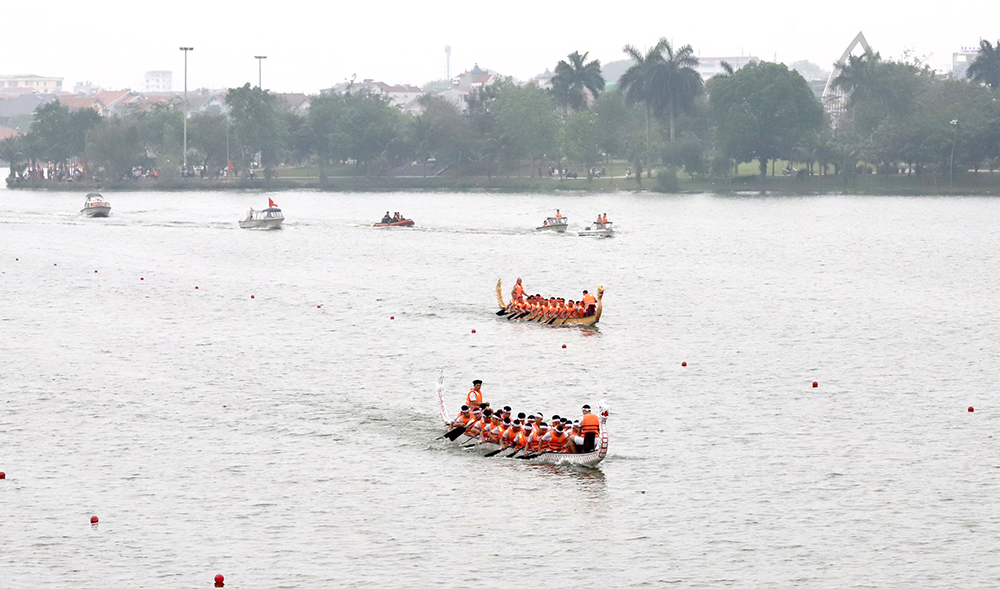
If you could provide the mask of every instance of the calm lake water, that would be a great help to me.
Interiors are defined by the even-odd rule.
[[[0,583],[6,587],[209,587],[220,572],[230,588],[599,586],[614,587],[995,587],[1000,585],[1000,534],[997,384],[1000,380],[1000,199],[988,198],[651,196],[647,195],[106,193],[114,212],[105,220],[79,216],[85,194],[6,192],[0,219],[0,460]],[[610,455],[597,471],[483,459],[433,439],[441,432],[434,391],[443,370],[449,409],[456,410],[473,378],[483,379],[487,400],[520,410],[577,415],[582,403],[609,403]],[[520,275],[531,292],[571,297],[606,286],[604,317],[596,330],[512,324],[494,315],[497,278],[509,289]],[[532,228],[558,207],[575,227],[606,211],[620,232],[608,241],[533,232]],[[283,231],[240,231],[236,222],[251,206],[262,209],[270,195],[288,217]],[[416,219],[415,229],[376,230],[369,226],[387,209]]]

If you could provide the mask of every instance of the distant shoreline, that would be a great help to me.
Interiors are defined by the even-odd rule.
[[[951,187],[947,176],[819,175],[802,178],[749,176],[726,179],[700,179],[678,178],[676,188],[665,190],[660,189],[656,178],[643,178],[640,184],[634,178],[568,179],[513,177],[388,177],[374,178],[355,176],[329,177],[324,181],[308,177],[264,179],[147,179],[115,183],[34,181],[17,184],[7,187],[12,190],[101,192],[137,191],[141,192],[228,191],[278,192],[296,190],[313,190],[327,192],[460,192],[527,193],[585,192],[589,193],[644,192],[670,194],[711,193],[723,195],[790,195],[858,194],[907,196],[912,195],[1000,195],[1000,173],[966,173],[955,178]]]

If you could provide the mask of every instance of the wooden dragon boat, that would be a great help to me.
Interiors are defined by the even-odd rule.
[[[462,428],[446,431],[442,437],[467,450],[488,457],[524,459],[533,463],[554,464],[564,464],[589,467],[596,467],[608,454],[608,433],[606,427],[606,421],[609,415],[609,409],[602,404],[597,407],[600,424],[600,430],[595,443],[595,451],[582,453],[529,452],[509,448],[503,449],[500,444],[489,442],[482,442],[477,438],[459,432]],[[447,412],[443,398],[444,378],[443,374],[438,377],[437,394],[441,416],[447,429],[453,417]]]
[[[597,293],[597,303],[595,312],[592,316],[568,318],[550,318],[541,316],[533,315],[528,312],[508,310],[508,303],[504,300],[501,283],[502,279],[498,279],[496,287],[496,292],[500,309],[496,314],[505,317],[509,320],[513,320],[529,322],[537,322],[552,325],[561,325],[584,326],[595,325],[600,319],[603,309],[603,301],[604,287],[599,285]]]

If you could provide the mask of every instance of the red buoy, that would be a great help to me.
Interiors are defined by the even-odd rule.
[[[54,263],[53,266],[57,266],[57,263]]]
[[[817,388],[818,386],[818,382],[813,381],[812,386],[813,388]]]
[[[477,332],[475,331],[477,330],[473,329],[472,328],[471,333],[475,334]]]
[[[217,587],[223,587],[224,585],[224,576],[221,574],[217,574],[214,578],[216,588]]]
[[[390,316],[390,320],[394,320],[394,316]]]
[[[566,344],[563,344],[562,347],[563,349],[567,348]]]
[[[317,308],[318,309],[322,308],[322,305],[317,305],[316,309]]]
[[[140,281],[142,281],[145,279],[142,277],[140,277]]]
[[[682,367],[686,367],[687,365],[686,361],[684,362],[682,362]]]
[[[199,288],[199,286],[195,286],[195,289],[198,290]]]
[[[98,273],[98,270],[95,270],[94,273]]]
[[[969,406],[968,408],[968,412],[974,412],[974,408],[973,406]],[[2,473],[0,473],[0,475],[2,475]],[[2,476],[0,476],[1,479],[2,477]]]
[[[256,297],[253,295],[251,295],[250,298],[253,299]]]
[[[0,479],[5,479],[5,472],[1,471],[0,472]]]
[[[99,518],[95,515],[90,518],[90,522],[93,524],[97,524],[99,522]]]

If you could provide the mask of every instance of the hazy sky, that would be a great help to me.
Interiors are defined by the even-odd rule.
[[[636,1],[559,3],[515,0],[504,2],[288,2],[223,2],[179,0],[163,3],[109,0],[93,5],[51,0],[41,10],[9,15],[0,40],[0,74],[31,74],[65,77],[64,89],[86,79],[104,87],[141,89],[145,70],[173,70],[174,89],[182,89],[184,65],[180,45],[194,46],[188,62],[188,87],[222,88],[257,82],[257,55],[263,55],[263,87],[278,91],[312,93],[353,76],[417,85],[446,76],[445,44],[452,46],[451,75],[478,65],[522,79],[533,77],[576,49],[604,62],[622,59],[623,44],[646,48],[665,36],[677,45],[691,44],[700,56],[738,56],[744,54],[788,63],[805,58],[828,69],[859,30],[883,56],[899,57],[907,48],[920,56],[930,55],[929,64],[940,71],[950,69],[951,53],[985,38],[995,41],[1000,37],[1000,4],[993,0],[969,0],[950,7],[936,3],[933,7],[849,0],[833,3],[784,2],[758,3]]]

